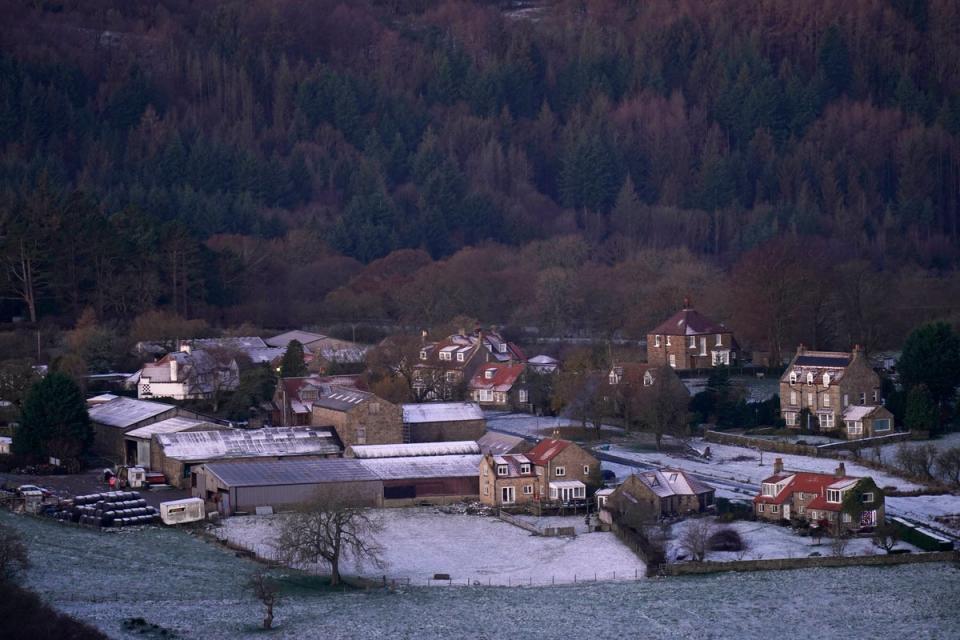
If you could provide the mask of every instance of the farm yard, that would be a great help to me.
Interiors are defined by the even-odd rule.
[[[858,567],[719,575],[619,583],[592,583],[558,588],[524,587],[520,588],[470,587],[381,589],[335,593],[290,587],[278,610],[274,638],[484,638],[520,635],[532,627],[555,637],[635,638],[638,628],[662,640],[739,638],[749,640],[769,637],[770,621],[765,601],[776,592],[778,624],[785,629],[802,628],[804,637],[903,637],[944,640],[960,637],[960,617],[955,604],[960,595],[960,571],[944,563],[882,568]],[[106,534],[2,513],[0,521],[21,531],[29,547],[33,564],[27,584],[59,609],[96,625],[113,638],[144,637],[123,627],[125,619],[141,617],[185,638],[261,637],[257,604],[242,597],[241,584],[255,563],[181,531],[151,528]],[[858,601],[855,632],[848,609],[822,606],[824,601]],[[864,584],[871,584],[871,598],[860,597]],[[930,584],[937,584],[938,598],[929,597]]]

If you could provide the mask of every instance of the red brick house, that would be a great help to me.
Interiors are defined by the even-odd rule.
[[[652,366],[669,366],[678,370],[700,369],[721,366],[730,366],[736,364],[739,354],[739,347],[731,330],[722,324],[710,319],[689,306],[679,311],[652,330],[647,336],[647,361]]]
[[[870,477],[847,477],[844,464],[840,463],[834,474],[784,471],[781,458],[777,458],[774,465],[774,474],[762,481],[760,491],[753,501],[755,514],[758,519],[776,522],[781,520],[805,521],[826,531],[851,530],[874,527],[884,519],[884,495]],[[857,494],[851,501],[850,493]]]

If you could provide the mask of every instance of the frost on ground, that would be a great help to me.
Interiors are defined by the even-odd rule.
[[[730,523],[718,523],[712,518],[714,531],[724,528],[731,528],[739,533],[745,544],[745,550],[741,552],[725,552],[709,551],[706,556],[707,561],[724,562],[740,560],[774,559],[807,557],[817,553],[823,556],[829,556],[834,554],[830,537],[823,537],[818,545],[813,537],[796,535],[790,528],[764,522],[738,521]],[[695,519],[688,519],[675,524],[670,529],[670,537],[665,544],[669,562],[674,562],[678,557],[685,556],[689,558],[689,552],[683,549],[682,541],[685,530],[701,521]],[[848,556],[885,554],[885,551],[874,546],[870,538],[849,538],[842,554]],[[895,548],[909,549],[913,552],[919,552],[917,548],[903,542],[898,542]]]
[[[773,606],[777,633],[786,638],[876,638],[947,639],[960,637],[960,573],[950,564],[938,563],[892,567],[862,567],[726,574],[559,587],[509,588],[464,587],[358,591],[343,593],[289,591],[276,610],[276,628],[269,638],[344,639],[415,638],[419,640],[482,639],[538,634],[557,638],[654,638],[658,640],[719,640],[727,638],[750,640],[770,637]],[[143,638],[122,628],[124,618],[139,617],[177,632],[180,637],[203,639],[262,638],[259,606],[243,596],[240,586],[257,564],[180,531],[154,527],[117,534],[108,534],[0,512],[0,522],[20,530],[30,550],[32,565],[27,584],[59,609],[95,625],[114,638]]]
[[[937,529],[951,531],[950,527],[934,519],[938,516],[955,515],[960,514],[960,496],[947,494],[935,496],[889,497],[884,500],[888,514],[893,515],[904,516],[927,524]],[[960,531],[953,530],[953,534],[960,534]]]
[[[525,413],[510,413],[499,411],[485,411],[486,428],[523,437],[528,436],[534,436],[538,438],[549,436],[553,429],[564,427],[574,427],[579,428],[583,426],[582,421],[564,417],[538,416]],[[611,425],[602,425],[601,430],[612,435],[624,432],[622,428]]]
[[[644,575],[645,565],[611,533],[592,533],[568,537],[542,537],[494,518],[439,513],[429,508],[381,509],[384,530],[376,537],[384,550],[382,555],[386,565],[383,570],[365,561],[355,570],[358,575],[375,578],[409,579],[412,584],[425,585],[436,574],[449,574],[453,581],[494,585],[570,583],[587,579],[611,580],[632,579]],[[231,542],[267,555],[273,551],[268,542],[275,537],[282,515],[234,517],[225,520],[218,534]],[[558,526],[568,526],[569,518],[557,518]],[[549,526],[546,518],[540,518],[538,526]]]

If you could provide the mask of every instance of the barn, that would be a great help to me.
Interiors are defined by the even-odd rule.
[[[479,497],[479,469],[482,456],[478,454],[443,455],[373,458],[357,460],[383,482],[383,506],[407,506],[417,504],[443,504]]]
[[[227,430],[231,427],[217,425],[213,423],[186,417],[173,417],[146,425],[127,432],[123,434],[125,445],[125,465],[138,466],[149,468],[151,464],[151,445],[154,435],[187,431],[212,430]]]
[[[192,496],[204,499],[208,511],[215,510],[225,516],[241,513],[254,513],[258,507],[269,507],[277,511],[288,509],[316,500],[337,500],[353,506],[370,507],[381,506],[383,487],[381,480],[359,461],[350,459],[288,459],[271,461],[231,461],[206,463],[192,472]]]
[[[404,441],[411,443],[442,442],[476,440],[482,436],[486,430],[486,421],[483,413],[478,404],[470,402],[436,402],[438,403],[402,404],[403,418]]]
[[[97,402],[88,407],[88,411],[95,435],[93,447],[93,451],[111,460],[124,461],[127,452],[125,434],[141,427],[174,417],[188,417],[200,420],[200,415],[173,405],[124,397],[115,397],[105,402]]]

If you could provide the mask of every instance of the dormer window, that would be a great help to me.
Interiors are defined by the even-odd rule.
[[[487,380],[493,379],[495,372],[493,369],[487,369],[484,373],[484,375],[485,379],[489,379]]]
[[[451,356],[450,352],[440,352],[439,357],[440,360],[444,360],[448,361],[451,360]]]
[[[825,387],[829,387],[831,379],[829,374],[824,372],[823,377],[823,386]]]
[[[796,384],[797,382],[797,374],[795,371],[791,372],[789,377],[790,383],[791,384]]]
[[[617,376],[615,372],[611,372],[609,375],[609,383],[610,385],[614,385],[618,384],[618,381]]]
[[[811,372],[807,374],[807,384],[814,384],[814,374]]]
[[[827,489],[827,502],[837,504],[841,503],[842,499],[842,491],[837,489]]]
[[[420,360],[427,360],[427,351],[425,350],[421,350],[420,353]]]
[[[457,361],[460,362],[464,362],[464,353],[460,352],[458,352],[457,355]]]
[[[777,495],[777,491],[775,485],[771,483],[762,483],[762,495],[765,496],[773,497]]]
[[[652,376],[649,371],[645,373],[643,381],[644,386],[652,386],[654,381]]]
[[[502,353],[506,353],[507,349],[507,347],[506,343],[500,343],[499,347],[499,351]]]
[[[508,475],[508,466],[506,465],[498,465],[497,470],[497,475],[500,476],[504,476]]]
[[[520,470],[521,474],[529,474],[530,472],[530,464],[521,464]]]

